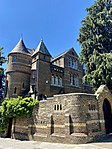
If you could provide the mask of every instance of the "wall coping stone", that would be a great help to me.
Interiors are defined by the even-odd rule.
[[[76,95],[74,96],[81,95],[88,96],[92,96],[96,97],[96,95],[95,94],[83,93],[70,93],[66,94],[62,94],[52,96],[54,97],[57,97],[62,96],[60,97],[65,96],[69,96]]]

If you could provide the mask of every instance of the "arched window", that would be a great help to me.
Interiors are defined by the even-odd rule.
[[[17,88],[15,86],[14,90],[14,94],[16,94]]]

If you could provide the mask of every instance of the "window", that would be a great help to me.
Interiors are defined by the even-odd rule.
[[[12,62],[16,62],[17,61],[17,57],[15,56],[13,57],[12,58]]]
[[[22,88],[24,88],[24,82],[22,85]]]
[[[62,105],[60,103],[60,110],[62,110]]]
[[[75,85],[76,79],[74,75],[73,76],[73,85]]]
[[[58,84],[60,87],[60,78],[58,76]]]
[[[14,90],[14,94],[16,94],[17,88],[15,86]]]
[[[75,64],[73,60],[72,61],[72,68],[75,68]]]
[[[70,60],[69,58],[68,66],[70,67],[71,65],[70,64]]]
[[[54,110],[57,111],[61,111],[62,109],[62,104],[57,104],[55,105],[54,106]]]
[[[71,73],[70,76],[70,85],[73,85],[73,77]]]
[[[51,80],[51,85],[60,86],[62,86],[62,77],[60,77],[52,75]]]
[[[52,80],[51,84],[54,85],[55,84],[55,80],[53,79],[55,79],[53,75],[52,74],[52,78],[51,82]]]
[[[69,58],[68,66],[74,69],[78,69],[78,62],[73,60],[74,59]]]
[[[58,86],[58,77],[56,76],[55,80],[56,78],[56,86]]]
[[[89,104],[88,107],[89,105],[89,110],[91,111],[95,111],[96,110],[96,106],[94,105]]]
[[[78,69],[78,62],[76,60],[75,65],[75,69]]]
[[[60,77],[59,81],[59,85],[62,86],[62,78]]]
[[[56,110],[56,104],[54,107],[54,110]]]
[[[59,105],[57,105],[57,110],[59,110]]]
[[[79,79],[77,77],[75,81],[75,86],[78,87],[79,87]]]
[[[79,78],[74,75],[70,74],[70,85],[72,85],[78,87],[79,87]]]
[[[35,76],[35,71],[32,71],[32,77],[34,80]]]
[[[29,64],[31,64],[31,61],[29,59]]]
[[[72,64],[72,60],[73,59],[69,58],[69,67],[72,67],[73,62]]]

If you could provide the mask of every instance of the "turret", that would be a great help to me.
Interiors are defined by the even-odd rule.
[[[32,66],[31,71],[32,69],[31,80],[31,86],[30,90],[33,95],[35,95],[35,99],[37,95],[37,98],[41,98],[46,95],[47,96],[51,95],[50,94],[50,80],[51,76],[50,71],[50,67],[51,55],[45,45],[43,41],[44,40],[41,40],[35,51],[32,56]]]
[[[8,63],[6,73],[6,97],[8,98],[12,97],[23,96],[27,95],[30,88],[30,83],[31,67],[31,63],[32,59],[31,54],[31,50],[27,49],[22,39],[20,39],[20,40],[12,51],[9,53],[8,58]]]

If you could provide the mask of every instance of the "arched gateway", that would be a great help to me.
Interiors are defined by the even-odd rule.
[[[106,132],[107,134],[112,133],[112,115],[111,106],[108,100],[106,98],[103,103],[103,110],[104,114],[105,126]]]

